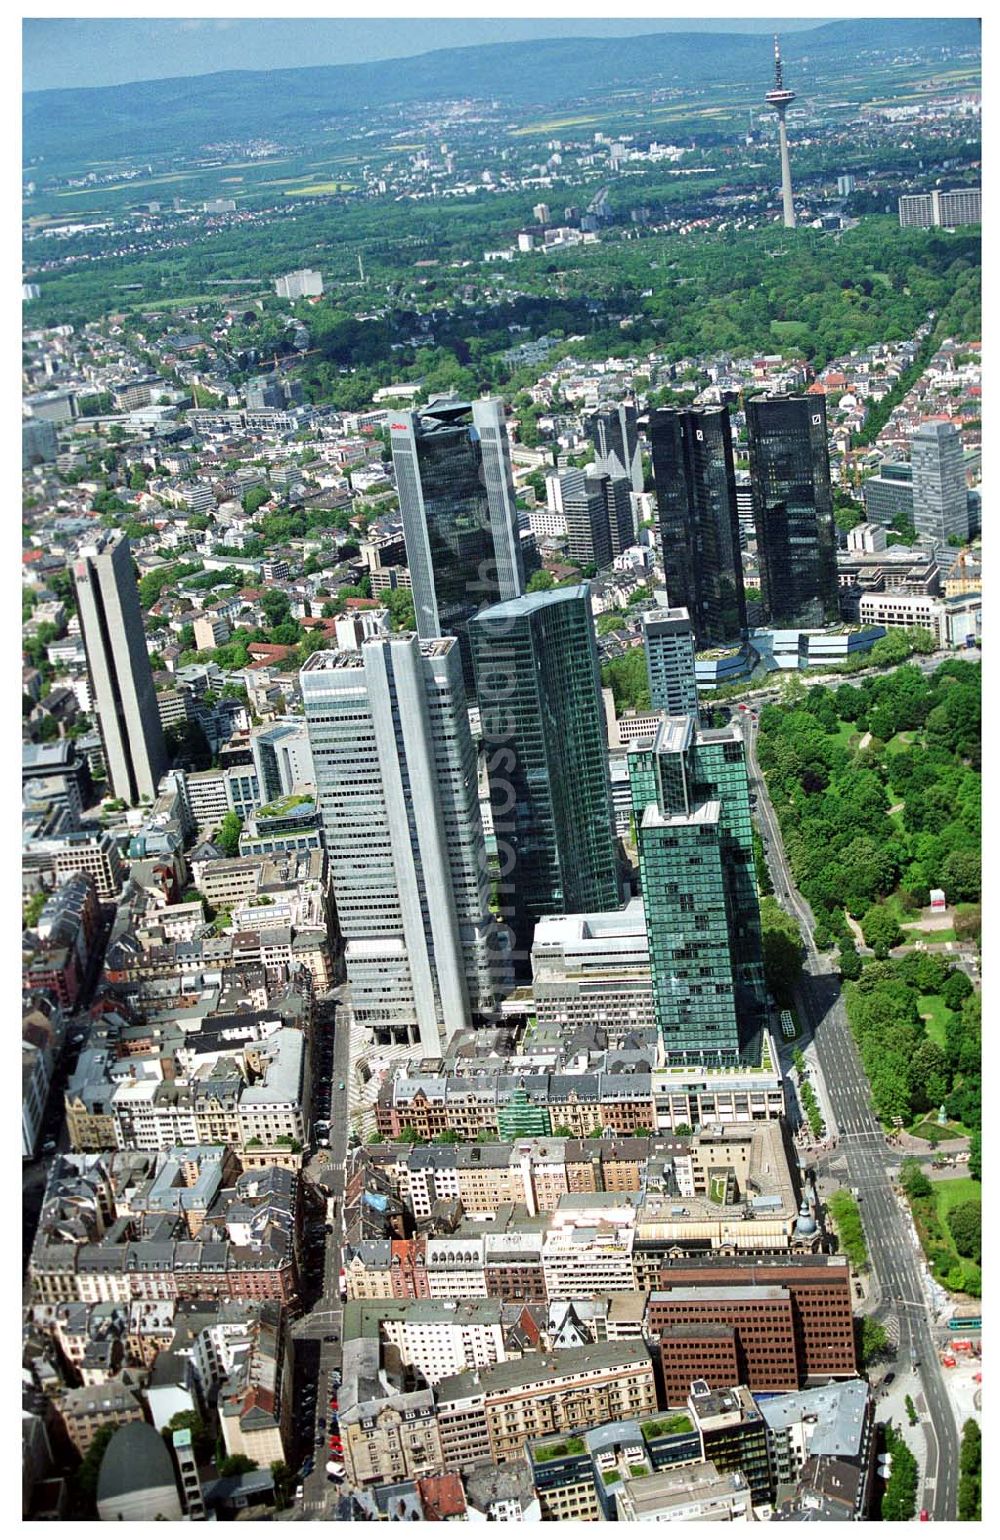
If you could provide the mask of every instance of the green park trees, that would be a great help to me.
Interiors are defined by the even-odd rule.
[[[830,691],[820,686],[802,690],[790,704],[767,706],[761,713],[759,755],[796,881],[822,926],[835,937],[844,936],[843,909],[862,920],[867,942],[881,953],[896,944],[898,911],[883,902],[896,893],[904,910],[927,904],[930,887],[945,886],[950,900],[974,903],[980,896],[979,666],[956,658],[941,665],[929,679],[913,664]]]
[[[918,1487],[918,1465],[903,1436],[890,1423],[885,1428],[885,1449],[892,1457],[891,1472],[882,1497],[881,1516],[883,1521],[906,1521],[915,1517]]]
[[[982,1436],[979,1424],[973,1419],[969,1419],[963,1424],[960,1454],[958,1495],[958,1520],[963,1521],[981,1521]]]
[[[228,857],[236,857],[239,852],[239,840],[242,829],[242,819],[234,812],[230,811],[225,814],[216,837],[216,842]]]
[[[634,647],[622,655],[611,660],[603,665],[601,672],[601,684],[612,691],[616,713],[620,714],[629,710],[648,711],[651,706],[648,677],[644,648]]]
[[[970,1200],[952,1208],[948,1215],[948,1226],[958,1254],[979,1264],[981,1260],[982,1250],[981,1202],[977,1200]]]
[[[880,906],[874,906],[866,912],[861,921],[862,932],[866,945],[872,948],[877,958],[885,959],[892,948],[896,947],[902,941],[902,933],[896,920],[890,911]]]
[[[779,1005],[786,1007],[792,1005],[795,986],[801,970],[802,940],[796,921],[782,908],[774,897],[763,896],[760,901],[763,958],[767,987]]]

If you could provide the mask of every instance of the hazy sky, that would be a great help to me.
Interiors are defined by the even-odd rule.
[[[368,19],[176,19],[154,18],[116,19],[25,19],[23,23],[24,90],[119,84],[137,80],[208,73],[230,69],[261,69],[358,62],[418,54],[437,48],[573,35],[588,36],[625,35],[676,30],[787,32],[821,24],[828,16],[809,20],[637,18],[610,21],[584,17],[578,20],[513,18],[473,20],[372,16]]]

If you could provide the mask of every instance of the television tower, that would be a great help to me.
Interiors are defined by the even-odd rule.
[[[766,94],[765,101],[776,110],[778,117],[784,227],[793,229],[796,223],[793,200],[785,117],[788,105],[795,99],[795,93],[784,87],[779,41],[776,35],[774,40],[775,56],[775,87]]]

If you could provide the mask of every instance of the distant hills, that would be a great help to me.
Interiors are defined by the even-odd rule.
[[[24,158],[71,159],[78,165],[93,160],[154,155],[191,149],[203,143],[260,136],[299,142],[332,118],[394,104],[463,98],[502,102],[519,111],[532,107],[545,114],[569,101],[622,89],[659,85],[766,87],[771,75],[772,43],[766,35],[673,32],[621,38],[560,38],[439,50],[397,60],[272,71],[235,71],[109,87],[50,90],[28,93],[23,98]],[[980,46],[980,22],[972,18],[855,19],[829,23],[783,36],[781,45],[792,87],[807,92],[810,72],[844,67],[855,54],[871,61],[874,51],[940,47],[963,50]],[[373,26],[392,26],[391,20],[375,19]]]

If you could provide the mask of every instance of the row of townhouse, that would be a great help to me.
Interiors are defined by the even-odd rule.
[[[785,1111],[781,1072],[768,1041],[761,1065],[718,1070],[701,1066],[621,1073],[593,1069],[582,1073],[553,1073],[537,1070],[511,1073],[491,1067],[479,1073],[401,1067],[381,1087],[375,1108],[377,1129],[384,1139],[414,1138],[424,1143],[449,1130],[468,1140],[493,1132],[505,1139],[561,1132],[582,1140],[607,1131],[623,1135],[728,1123],[754,1122],[782,1117]]]

